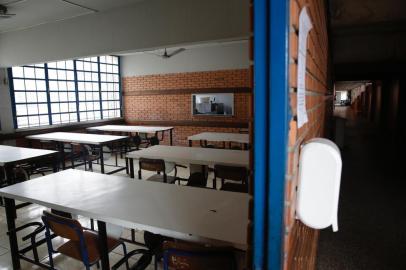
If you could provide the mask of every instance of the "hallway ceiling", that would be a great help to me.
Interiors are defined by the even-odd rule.
[[[406,0],[401,0],[329,0],[330,7],[330,24],[331,28],[330,37],[333,54],[333,61],[335,68],[335,77],[339,79],[349,80],[356,79],[372,79],[367,76],[378,77],[402,73],[406,62]]]
[[[335,83],[335,90],[338,91],[348,91],[359,87],[363,85],[364,85],[370,81],[338,81],[336,82]]]
[[[359,1],[349,0],[331,0],[331,22],[333,27],[363,25],[367,25],[388,22],[397,22],[405,20],[406,1],[402,0],[363,0]]]

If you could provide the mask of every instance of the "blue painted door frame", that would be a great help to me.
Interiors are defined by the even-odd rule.
[[[284,201],[285,177],[287,154],[288,128],[290,118],[288,96],[289,34],[289,0],[254,0],[254,7],[254,145],[254,264],[253,269],[268,269],[275,270],[283,268],[284,212]]]

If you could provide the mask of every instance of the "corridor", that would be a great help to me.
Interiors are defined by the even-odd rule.
[[[406,186],[404,174],[405,166],[403,157],[396,154],[397,146],[388,139],[385,133],[360,116],[355,119],[347,121],[345,135],[345,146],[342,150],[343,168],[340,197],[339,224],[339,230],[336,234],[329,230],[321,230],[318,250],[317,269],[324,270],[366,269],[370,270],[377,269],[406,269],[406,201],[405,190]]]

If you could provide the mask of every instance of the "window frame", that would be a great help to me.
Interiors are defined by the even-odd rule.
[[[8,74],[10,95],[12,106],[13,122],[15,130],[43,129],[59,126],[77,125],[79,123],[85,123],[119,119],[123,117],[122,89],[121,72],[121,57],[114,55],[105,55],[103,56],[91,57],[78,59],[64,60],[60,61],[73,61],[73,67],[69,68],[65,66],[64,68],[49,66],[50,63],[57,63],[58,61],[48,63],[42,63],[44,71],[44,78],[39,79],[45,81],[46,102],[37,102],[34,104],[47,104],[47,114],[40,114],[48,116],[48,124],[41,125],[40,119],[37,125],[30,126],[28,119],[27,126],[19,127],[17,117],[30,117],[27,109],[27,116],[17,115],[17,105],[15,97],[15,92],[26,92],[29,90],[15,90],[14,79],[20,79],[24,80],[31,79],[36,80],[39,78],[27,78],[23,72],[22,76],[14,76],[12,67],[7,69]],[[112,101],[117,102],[115,106],[112,110],[114,116],[110,117],[110,113],[103,114],[103,102],[110,102],[111,99],[103,100],[101,85],[101,77],[100,64],[107,64],[107,60],[101,63],[101,57],[109,56],[116,58],[112,61],[111,65],[117,66],[117,73],[113,71],[108,73],[118,76],[118,81],[104,81],[102,82],[116,84],[112,89],[119,88],[105,93],[118,93],[118,100],[115,94]],[[95,91],[79,90],[79,82],[84,82],[88,80],[78,80],[78,72],[91,72],[97,74],[97,81],[91,83],[97,84],[98,90]],[[84,111],[80,111],[80,103],[84,101],[86,105],[87,99],[80,101],[80,93],[85,93],[90,92],[93,94],[91,102],[93,107],[98,102],[98,109],[87,110],[87,106]],[[66,103],[68,107],[67,113],[69,118],[68,122],[62,122],[62,112],[52,112],[52,104],[59,104],[59,108],[61,103]],[[68,86],[63,90],[56,90],[50,88],[50,81],[59,83],[60,82],[73,82],[74,90],[68,90]],[[67,78],[61,79],[58,77],[50,79],[49,74],[49,70],[59,72],[64,72],[73,71],[73,80]],[[88,71],[83,64],[83,69],[78,70],[77,65],[78,61],[84,63],[90,61],[97,65],[97,72],[93,72],[92,68]],[[92,110],[93,119],[88,119],[84,120],[80,118],[80,114],[85,112],[86,116]],[[66,93],[67,97],[66,102],[59,99],[59,92]],[[51,93],[58,93],[58,101],[51,101]],[[75,101],[69,100],[69,93],[74,93]],[[72,112],[69,106],[71,102],[75,104],[75,110]],[[54,124],[53,117],[59,115],[59,122]],[[36,68],[36,65],[21,65],[22,68],[28,67]],[[28,106],[30,103],[26,99],[23,105]],[[74,113],[76,116],[76,120],[70,116]],[[98,95],[98,99],[94,99],[94,94]],[[39,117],[40,113],[35,114]],[[99,117],[95,117],[99,114]]]

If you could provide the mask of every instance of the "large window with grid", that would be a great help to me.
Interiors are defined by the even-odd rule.
[[[121,117],[120,61],[118,56],[101,56],[86,58],[17,67],[9,68],[10,88],[13,104],[15,125],[16,129],[70,123]]]

